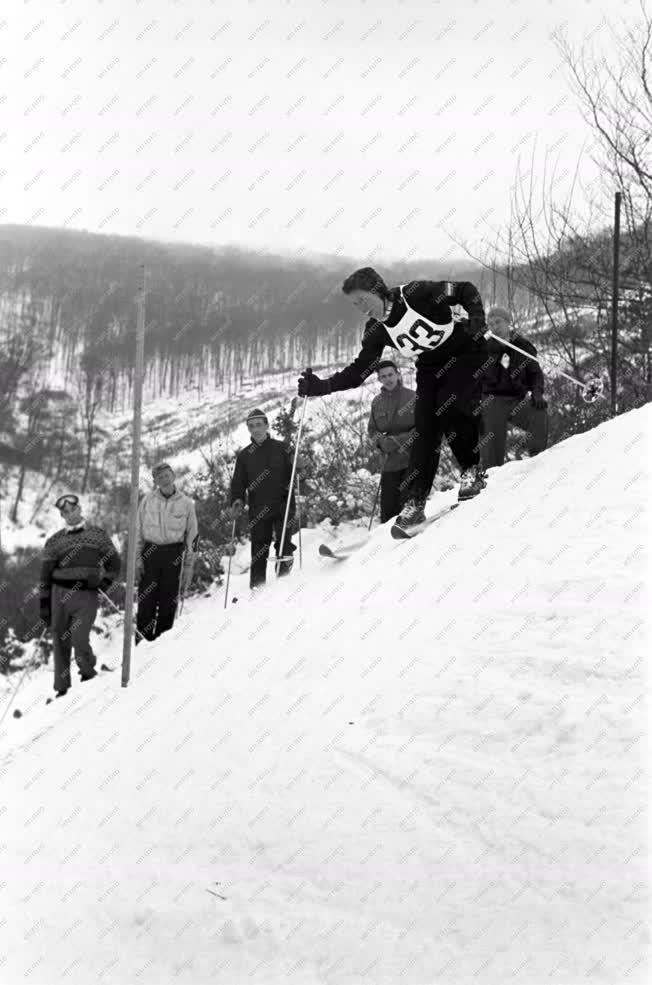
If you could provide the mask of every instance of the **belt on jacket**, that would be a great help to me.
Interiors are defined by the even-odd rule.
[[[172,542],[161,544],[149,541],[143,541],[143,550],[148,547],[153,547],[157,548],[164,547],[185,547],[185,541],[176,542]]]

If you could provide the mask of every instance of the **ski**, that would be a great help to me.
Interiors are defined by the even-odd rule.
[[[369,535],[362,540],[338,547],[333,548],[325,544],[320,544],[318,549],[321,556],[334,560],[344,560],[363,547],[369,542]]]
[[[398,526],[394,523],[391,529],[391,536],[395,539],[411,539],[424,531],[430,525],[449,513],[461,504],[457,502],[445,507],[430,517],[427,517],[423,523],[416,525],[408,530]]]

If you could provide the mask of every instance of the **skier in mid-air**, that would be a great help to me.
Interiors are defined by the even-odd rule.
[[[438,469],[441,438],[445,434],[462,472],[458,499],[465,500],[477,495],[486,484],[479,454],[479,412],[484,368],[487,360],[486,328],[484,308],[477,289],[469,282],[430,281],[418,280],[390,289],[375,269],[367,267],[354,272],[343,283],[342,290],[355,307],[368,316],[359,353],[355,360],[343,370],[323,380],[307,369],[299,381],[299,396],[320,396],[360,386],[377,367],[385,347],[389,346],[417,360],[415,418],[416,436],[411,448],[409,466],[410,482],[407,502],[394,523],[406,532],[425,521],[424,507]],[[459,305],[467,312],[468,320],[454,322],[452,308]]]

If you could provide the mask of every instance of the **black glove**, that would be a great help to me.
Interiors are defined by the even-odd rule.
[[[534,408],[538,410],[543,410],[547,408],[547,402],[544,398],[542,392],[538,391],[532,393],[531,399],[531,403]]]
[[[90,590],[94,590],[100,587],[101,579],[99,573],[97,574],[92,574],[88,575],[84,581],[86,589]]]
[[[109,591],[113,583],[113,579],[112,579],[107,576],[105,576],[99,584],[99,588],[105,593]]]
[[[51,621],[51,610],[49,602],[41,600],[40,605],[40,618],[47,627],[50,627]]]
[[[318,377],[310,369],[306,369],[298,381],[298,393],[300,397],[313,396],[323,396],[331,393],[331,385],[330,380],[322,380]]]

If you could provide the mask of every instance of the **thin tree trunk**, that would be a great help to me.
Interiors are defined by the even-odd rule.
[[[24,484],[26,472],[26,467],[23,463],[20,468],[20,472],[16,497],[11,511],[10,518],[14,524],[18,522],[18,508],[22,498]]]

